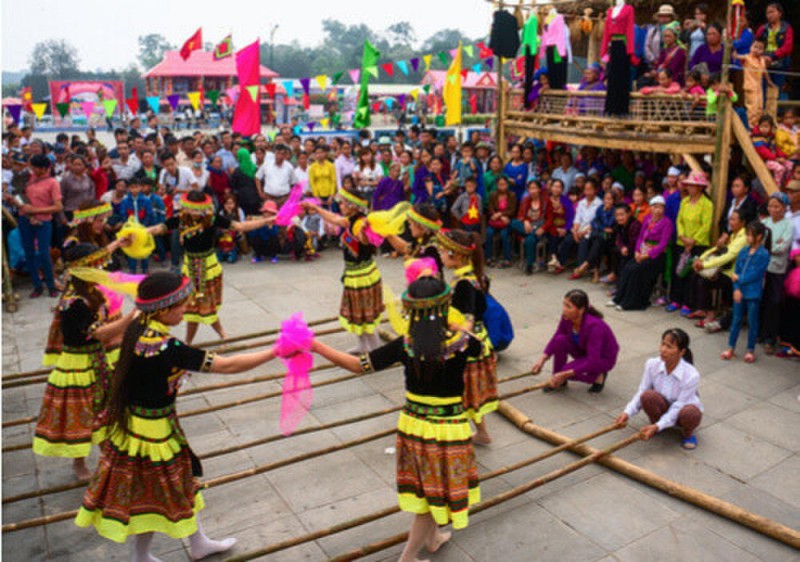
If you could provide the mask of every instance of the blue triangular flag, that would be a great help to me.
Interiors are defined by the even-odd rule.
[[[396,62],[396,66],[403,72],[403,74],[407,76],[409,74],[408,65],[406,61],[405,60],[401,60]]]
[[[286,91],[288,97],[293,97],[294,91],[294,85],[292,80],[284,80],[282,83],[284,88]]]
[[[157,96],[147,96],[146,101],[152,110],[155,114],[159,114],[160,108],[160,98]]]

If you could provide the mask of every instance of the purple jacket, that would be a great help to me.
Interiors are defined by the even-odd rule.
[[[597,372],[597,363],[604,365],[615,365],[619,349],[619,345],[611,329],[603,319],[587,313],[584,317],[578,335],[577,347],[585,353],[582,357],[578,357],[571,361],[571,367],[576,373]],[[570,339],[573,337],[572,322],[562,318],[555,333],[544,350],[545,355],[552,356],[556,350],[557,345],[556,340],[559,335]]]
[[[650,259],[658,258],[665,250],[671,239],[673,231],[673,224],[668,218],[664,217],[656,223],[652,224],[652,215],[648,215],[643,222],[642,227],[637,243],[637,251],[640,252],[646,251]]]
[[[398,203],[404,200],[404,186],[401,180],[394,180],[389,177],[383,177],[377,185],[373,193],[373,204],[372,208],[374,211],[387,210],[391,209]]]
[[[671,71],[673,79],[684,86],[684,72],[687,58],[685,49],[677,46],[674,51],[668,51],[663,49],[655,63],[656,69],[667,68]]]
[[[425,186],[425,180],[430,174],[430,172],[425,165],[420,163],[416,171],[415,170],[414,180],[412,186],[412,203],[422,203],[427,202],[429,196]]]

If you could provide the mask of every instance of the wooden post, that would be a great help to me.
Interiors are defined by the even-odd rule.
[[[795,548],[800,548],[800,531],[748,511],[698,490],[661,477],[652,472],[616,457],[610,456],[598,459],[596,462],[621,474],[674,497],[721,516],[771,538]],[[498,412],[526,433],[555,445],[560,445],[570,441],[567,437],[536,425],[522,412],[507,402],[500,401]],[[569,448],[572,452],[587,457],[599,453],[598,449],[587,445],[579,445]]]
[[[496,111],[495,138],[496,146],[496,153],[500,156],[501,160],[505,160],[505,144],[504,139],[505,135],[504,118],[504,95],[502,71],[502,57],[498,55],[497,58]],[[503,1],[500,0],[497,9],[501,11],[504,7]]]
[[[718,98],[718,108],[715,150],[713,159],[712,182],[713,199],[715,204],[714,215],[714,221],[712,225],[712,241],[716,241],[719,235],[718,223],[724,208],[726,199],[730,158],[731,130],[731,118],[733,114],[733,109],[729,98],[726,93]],[[731,58],[731,41],[727,36],[731,21],[731,0],[727,0],[727,10],[726,25],[723,33],[725,38],[724,43],[723,62],[721,82],[722,87],[729,87],[729,62]]]

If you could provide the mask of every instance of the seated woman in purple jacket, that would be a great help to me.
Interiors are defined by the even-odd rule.
[[[589,304],[587,295],[583,290],[575,289],[568,292],[564,297],[561,321],[539,360],[534,364],[531,370],[533,375],[538,375],[549,358],[553,357],[553,375],[544,391],[549,392],[566,388],[568,379],[574,380],[590,384],[589,392],[598,393],[603,390],[609,371],[615,366],[619,350],[619,346],[611,329],[603,319],[603,315]],[[567,361],[568,357],[572,357],[573,361]]]
[[[649,306],[651,294],[659,274],[664,271],[666,260],[666,250],[671,239],[674,227],[671,221],[664,216],[665,206],[665,200],[660,194],[650,200],[651,214],[644,220],[636,246],[636,252],[633,259],[629,260],[623,269],[613,299],[608,302],[606,306],[615,307],[619,310],[644,310]]]
[[[382,178],[379,182],[372,196],[373,200],[372,211],[390,210],[398,203],[405,200],[405,190],[403,182],[400,179],[400,166],[399,162],[395,162],[390,165],[389,175]]]

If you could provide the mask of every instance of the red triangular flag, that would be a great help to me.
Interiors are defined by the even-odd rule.
[[[131,112],[135,115],[138,113],[138,98],[134,97],[125,100],[127,105]]]
[[[185,60],[188,59],[192,51],[198,50],[202,49],[202,30],[203,29],[199,28],[183,45],[180,50],[180,55],[184,61]]]
[[[392,62],[389,62],[382,64],[381,67],[390,77],[393,77],[394,73],[394,67]]]
[[[462,80],[466,80],[469,70],[467,69],[465,69],[461,71]]]
[[[303,96],[303,106],[305,110],[311,109],[310,108],[310,98],[308,93],[304,93]]]
[[[270,98],[274,98],[275,97],[276,89],[276,84],[274,83],[269,83],[265,85],[267,93]]]

